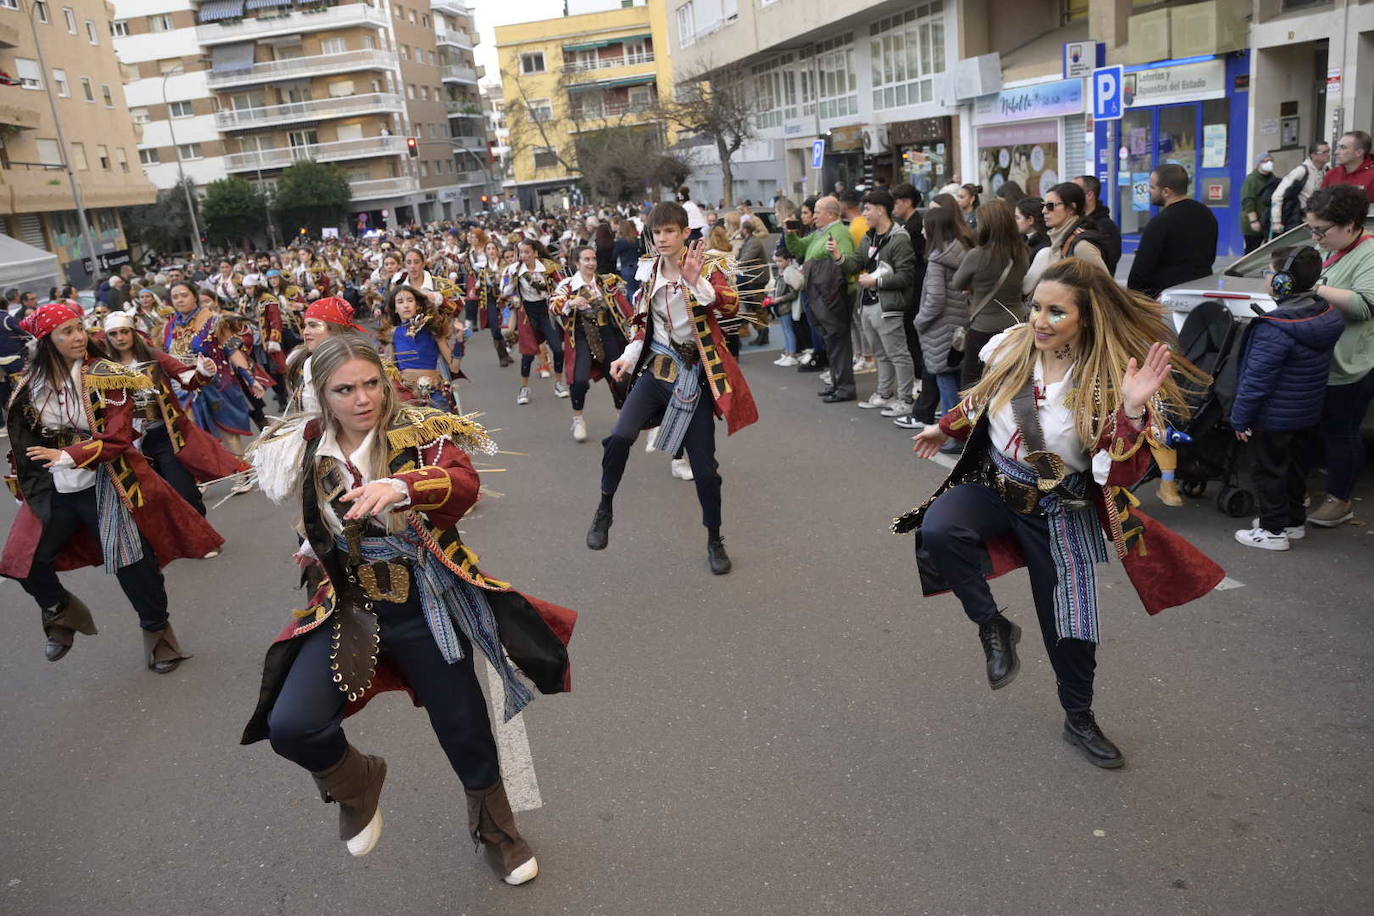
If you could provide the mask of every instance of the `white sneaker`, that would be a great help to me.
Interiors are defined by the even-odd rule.
[[[913,402],[919,399],[922,388],[921,381],[917,379],[912,386],[911,399]]]
[[[819,373],[818,378],[822,385],[829,386],[833,384],[832,377],[830,370],[824,370]]]
[[[646,431],[646,438],[645,453],[652,453],[655,451],[654,444],[658,429],[657,426]]]
[[[860,364],[856,366],[854,370],[855,374],[869,374],[877,372],[876,361],[867,358],[856,361]]]
[[[1290,541],[1295,540],[1300,540],[1305,538],[1306,532],[1305,524],[1301,526],[1289,526],[1284,528],[1283,532]],[[1253,528],[1257,529],[1261,528],[1260,519],[1256,517],[1252,521]]]
[[[689,459],[685,458],[679,459],[674,459],[671,463],[671,470],[672,474],[675,478],[687,481],[693,480],[694,476],[691,468]]]
[[[1247,530],[1239,530],[1234,533],[1235,540],[1247,546],[1274,551],[1286,551],[1290,549],[1290,539],[1286,533],[1274,534],[1260,527]]]
[[[809,348],[805,348],[798,356],[799,362],[806,362],[812,359],[813,353],[813,349]]]
[[[559,380],[554,382],[553,390],[556,397],[561,398],[567,398],[570,394],[567,384],[561,380]]]
[[[580,442],[586,441],[587,437],[587,427],[584,417],[580,416],[575,416],[572,422],[571,429],[574,440]]]
[[[367,826],[359,833],[346,841],[348,852],[355,857],[364,856],[371,852],[379,840],[382,832],[383,824],[382,810],[378,807],[373,817]]]
[[[885,407],[892,402],[893,398],[884,397],[876,392],[868,398],[860,402],[857,406],[862,409],[876,409]]]
[[[893,398],[881,412],[881,416],[892,418],[906,416],[910,414],[914,406],[914,402],[903,401],[899,398]]]
[[[800,361],[796,356],[786,355],[775,362],[775,365],[783,367],[793,367],[798,365]]]
[[[521,387],[517,399],[517,405],[523,405],[528,404],[530,400],[530,389],[527,387]]]
[[[518,886],[527,883],[539,875],[538,861],[532,857],[507,875],[502,879],[507,885]]]

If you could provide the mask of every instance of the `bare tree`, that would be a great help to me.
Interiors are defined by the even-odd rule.
[[[689,135],[713,140],[720,161],[724,197],[727,205],[734,205],[732,157],[750,140],[756,136],[755,121],[756,107],[748,93],[741,73],[734,70],[713,70],[708,64],[679,78],[674,99],[659,97],[659,116]]]

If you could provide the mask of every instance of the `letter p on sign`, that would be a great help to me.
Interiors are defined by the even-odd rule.
[[[1123,92],[1124,74],[1123,67],[1119,65],[1094,70],[1092,77],[1093,120],[1101,121],[1122,119],[1124,104]]]

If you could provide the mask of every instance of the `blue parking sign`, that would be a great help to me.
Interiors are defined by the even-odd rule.
[[[1093,117],[1096,121],[1118,120],[1122,118],[1124,109],[1124,68],[1120,65],[1095,69],[1091,77],[1092,85]]]
[[[818,139],[812,142],[812,168],[817,169],[822,168],[825,149],[825,139]]]

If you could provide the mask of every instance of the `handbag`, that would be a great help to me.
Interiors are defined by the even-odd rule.
[[[1013,262],[1009,261],[1000,274],[998,280],[990,290],[975,306],[970,315],[968,325],[956,328],[951,340],[951,366],[956,365],[962,360],[967,341],[967,333],[968,329],[976,318],[993,299],[996,293],[1000,289],[1008,275]],[[959,357],[957,361],[953,357],[954,350],[959,352]]]

